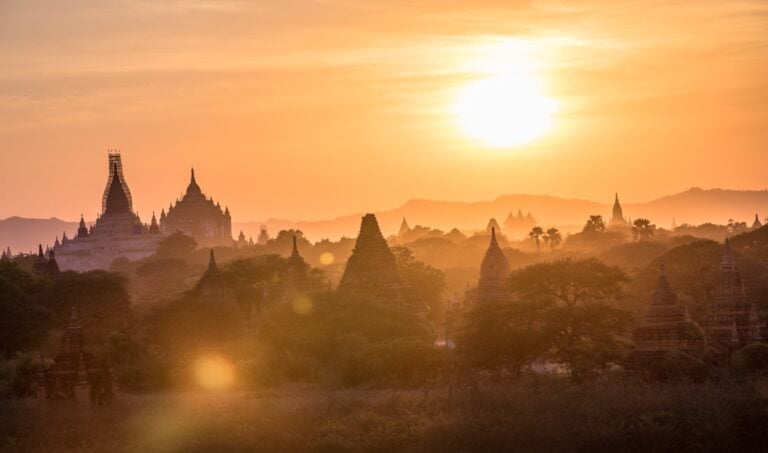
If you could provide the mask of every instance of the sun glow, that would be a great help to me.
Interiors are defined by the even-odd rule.
[[[460,90],[454,108],[459,125],[465,134],[482,142],[489,147],[502,148],[524,145],[544,135],[552,129],[557,105],[555,100],[543,94],[540,81],[527,48],[519,42],[505,42],[501,45],[495,46],[471,68],[476,72],[482,73],[483,77],[470,82]]]
[[[229,389],[233,383],[235,371],[232,363],[221,357],[214,356],[210,357],[205,357],[201,358],[196,361],[194,371],[197,384],[205,390],[214,391],[219,391]]]

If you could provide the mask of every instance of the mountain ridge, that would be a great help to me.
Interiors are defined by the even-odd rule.
[[[516,214],[520,209],[524,214],[530,211],[542,226],[558,226],[566,232],[578,229],[589,215],[597,214],[609,217],[614,197],[605,203],[577,198],[564,198],[550,195],[516,194],[502,194],[491,200],[467,201],[434,200],[419,198],[409,199],[396,208],[374,211],[385,235],[394,234],[399,228],[402,218],[406,218],[411,226],[423,225],[448,231],[454,227],[469,232],[483,229],[490,218],[495,218],[502,226],[508,214]],[[674,221],[678,224],[725,223],[730,219],[752,222],[756,213],[768,214],[768,190],[747,190],[692,187],[684,191],[643,202],[622,204],[625,216],[631,219],[645,217],[660,226],[667,227]],[[261,225],[266,225],[272,235],[283,229],[301,229],[308,239],[352,237],[356,235],[364,211],[326,219],[293,221],[286,219],[270,218],[266,220],[233,222],[233,236],[237,236],[241,230],[248,236],[256,238]],[[54,217],[46,219],[33,219],[13,216],[0,221],[0,247],[10,246],[13,251],[35,250],[38,243],[50,244],[65,231],[71,238],[77,230],[78,221],[71,222]]]

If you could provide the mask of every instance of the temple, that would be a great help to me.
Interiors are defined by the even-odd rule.
[[[506,289],[504,280],[509,276],[510,270],[509,262],[499,245],[496,236],[496,231],[492,228],[490,243],[481,264],[479,281],[477,287],[469,292],[467,296],[468,302],[474,303],[497,302],[509,301],[510,294]]]
[[[351,255],[347,262],[345,270],[338,287],[338,292],[341,298],[348,301],[363,300],[371,300],[377,303],[397,305],[413,312],[420,313],[426,312],[426,307],[412,290],[405,284],[398,271],[395,258],[381,232],[375,214],[367,214],[362,218],[360,231]]]
[[[60,353],[55,357],[52,365],[48,366],[44,365],[38,375],[37,392],[38,399],[45,400],[74,400],[78,402],[88,402],[102,404],[107,402],[114,398],[116,391],[115,381],[108,364],[96,357],[93,353],[86,351],[84,336],[74,306],[68,326],[61,339]]]
[[[49,249],[47,253],[43,252],[42,246],[40,243],[37,256],[33,264],[33,268],[36,273],[47,277],[51,279],[54,279],[60,275],[60,269],[58,263],[55,257],[55,253],[53,249]]]
[[[257,244],[260,245],[266,245],[270,239],[267,229],[267,225],[262,225],[260,228],[260,232],[258,237],[257,240]]]
[[[108,269],[116,258],[123,257],[133,261],[154,254],[162,237],[157,230],[152,231],[150,227],[142,224],[138,214],[133,212],[131,195],[124,177],[120,153],[110,152],[109,157],[109,176],[102,204],[102,212],[92,227],[88,230],[82,216],[76,237],[54,245],[53,249],[58,257],[58,264],[62,270],[71,270],[84,271],[96,269]]]
[[[754,306],[748,302],[739,270],[732,253],[730,241],[726,239],[723,257],[720,264],[718,282],[713,295],[707,306],[706,314],[704,320],[705,328],[710,343],[716,352],[725,353],[733,348],[746,345],[763,338],[761,326]]]
[[[525,216],[521,210],[518,210],[517,216],[510,212],[504,222],[504,232],[507,237],[526,237],[531,228],[537,225],[537,221],[529,211]],[[501,233],[501,230],[497,228],[497,232]]]
[[[302,292],[309,289],[309,274],[308,276],[309,267],[300,254],[298,250],[296,235],[292,235],[292,252],[287,261],[285,277],[285,294],[287,298],[298,292]]]
[[[635,345],[633,355],[634,360],[654,360],[669,352],[678,351],[702,357],[705,352],[705,340],[704,333],[698,325],[689,319],[685,310],[677,303],[677,296],[670,285],[663,261],[660,267],[656,288],[653,293],[650,306],[641,326],[635,331],[633,337]]]
[[[182,199],[175,204],[170,206],[167,212],[161,211],[160,230],[165,234],[172,234],[176,232],[181,232],[194,238],[200,246],[231,246],[235,243],[232,238],[231,216],[227,207],[223,211],[220,205],[214,202],[212,198],[206,198],[196,181],[194,169],[192,169],[190,182]]]
[[[752,225],[752,229],[758,229],[762,227],[763,225],[759,218],[759,214],[755,214],[755,218],[753,223]]]
[[[412,230],[407,222],[405,217],[403,217],[401,225],[398,232],[398,236],[402,236],[410,232]]]
[[[240,314],[240,308],[233,293],[225,281],[218,268],[213,250],[211,248],[209,256],[209,262],[208,267],[195,286],[192,292],[196,299],[201,302],[215,304],[234,314]]]
[[[609,227],[617,228],[624,227],[628,227],[630,224],[628,220],[624,217],[623,210],[618,197],[618,193],[616,193],[611,218],[608,224]]]
[[[485,233],[490,234],[494,231],[501,233],[501,228],[499,224],[495,218],[491,218],[488,222],[486,226]]]

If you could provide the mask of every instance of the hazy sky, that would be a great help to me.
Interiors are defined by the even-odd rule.
[[[615,190],[627,201],[642,201],[692,186],[755,189],[768,188],[768,4],[760,1],[666,1],[294,0],[248,1],[220,0],[134,1],[0,0],[0,211],[0,217],[12,215],[71,218],[96,216],[107,175],[106,149],[120,148],[135,206],[146,221],[151,211],[165,207],[185,189],[192,164],[204,191],[231,208],[236,221],[268,218],[313,219],[397,206],[409,198],[483,200],[505,193],[540,193],[610,202]],[[496,150],[464,134],[453,108],[466,84],[488,76],[482,62],[512,65],[494,52],[509,43],[522,50],[542,92],[558,103],[550,132],[526,145]]]

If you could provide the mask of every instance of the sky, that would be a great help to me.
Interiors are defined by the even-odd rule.
[[[768,177],[768,4],[760,1],[693,1],[335,0],[135,0],[0,0],[0,216],[95,218],[107,177],[107,149],[120,149],[135,207],[145,220],[184,192],[192,165],[203,191],[230,208],[235,220],[310,220],[395,207],[412,198],[466,201],[492,199],[502,194],[531,193],[609,202],[617,190],[625,201],[644,201],[693,187],[765,190]],[[539,130],[535,138],[500,146],[493,133]],[[486,108],[484,97],[465,99],[477,84],[501,104]],[[467,123],[495,129],[480,138]],[[496,77],[505,87],[497,94],[497,84],[481,82]]]

